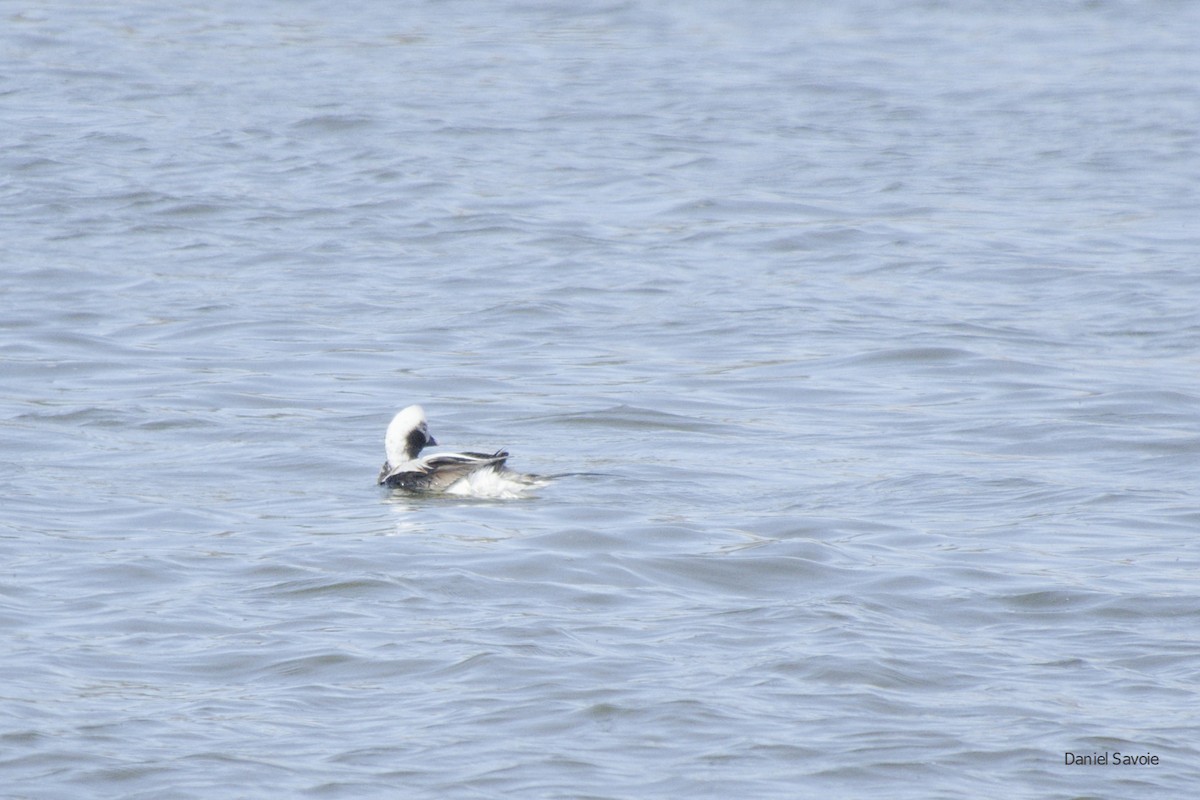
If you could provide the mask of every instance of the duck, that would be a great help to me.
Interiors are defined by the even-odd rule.
[[[440,493],[483,496],[514,496],[542,483],[538,477],[515,472],[505,466],[510,453],[502,449],[490,454],[471,452],[443,452],[421,455],[424,448],[439,445],[430,433],[425,412],[421,405],[411,405],[396,413],[388,426],[385,437],[386,459],[377,478],[377,485],[418,493]]]

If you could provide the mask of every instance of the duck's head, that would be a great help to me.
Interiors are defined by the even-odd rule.
[[[412,405],[397,413],[388,426],[385,438],[385,447],[388,464],[392,467],[416,459],[424,447],[437,444],[436,440],[429,434],[424,409],[418,405]]]

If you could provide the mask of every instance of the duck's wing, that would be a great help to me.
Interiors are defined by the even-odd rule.
[[[386,473],[382,473],[379,482],[393,488],[399,488],[414,491],[441,491],[465,476],[480,469],[500,469],[504,465],[509,454],[502,450],[490,455],[478,453],[437,453],[399,466]]]
[[[502,469],[508,457],[508,452],[498,451],[491,455],[471,452],[459,453],[444,453],[432,454],[423,460],[429,473],[430,484],[427,488],[437,491],[444,490],[452,484],[470,474],[481,469]]]
[[[492,454],[486,454],[470,452],[456,453],[435,453],[420,459],[420,463],[430,468],[437,469],[444,469],[462,466],[480,467],[485,466],[502,466],[510,454],[502,449]]]

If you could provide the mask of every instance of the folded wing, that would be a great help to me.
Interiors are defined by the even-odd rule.
[[[502,450],[490,455],[478,453],[438,453],[400,465],[382,475],[379,482],[390,487],[414,491],[441,491],[470,474],[481,469],[502,469],[509,454]]]

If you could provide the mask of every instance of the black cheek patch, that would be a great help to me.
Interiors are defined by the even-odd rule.
[[[406,449],[411,458],[415,458],[425,446],[427,442],[426,436],[420,429],[415,429],[410,431],[406,438]]]

